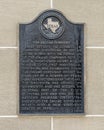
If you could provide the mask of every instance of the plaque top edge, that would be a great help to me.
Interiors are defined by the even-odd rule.
[[[45,15],[45,16],[48,15],[58,15],[62,17],[64,18],[62,19],[64,19],[70,23],[70,24],[77,25],[82,25],[82,27],[85,23],[74,22],[67,18],[63,12],[59,10],[55,9],[49,9],[45,10],[39,13],[32,21],[27,23],[28,22],[24,23],[19,23],[19,25],[27,25],[32,24],[36,21],[41,17]]]

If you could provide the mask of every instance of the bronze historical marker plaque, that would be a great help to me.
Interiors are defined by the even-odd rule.
[[[20,74],[19,105],[19,110],[20,114],[67,114],[84,113],[84,39],[84,24],[75,24],[67,20],[63,15],[63,14],[58,11],[54,10],[49,10],[44,12],[35,20],[31,23],[27,24],[20,24],[19,32],[20,40],[19,38],[20,44]]]

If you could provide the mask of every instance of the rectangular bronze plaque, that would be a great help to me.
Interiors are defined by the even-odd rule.
[[[22,114],[67,114],[84,113],[84,39],[84,24],[76,24],[72,23],[65,18],[63,14],[58,11],[54,10],[49,10],[44,12],[35,20],[31,23],[27,24],[20,24],[20,34],[19,32],[20,40],[20,84],[19,95],[20,93],[19,100],[19,113]]]

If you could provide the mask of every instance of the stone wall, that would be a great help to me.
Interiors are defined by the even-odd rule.
[[[0,3],[0,130],[103,130],[104,128],[104,0],[52,0],[54,1],[48,0],[1,0]],[[19,62],[18,53],[19,50],[18,45],[18,40],[19,36],[18,27],[19,23],[28,23],[34,19],[41,12],[52,7],[52,4],[54,9],[60,10],[70,21],[77,23],[85,23],[85,75],[86,79],[85,84],[85,115],[80,115],[76,116],[71,115],[61,116],[19,116],[18,113],[18,93],[19,85],[18,80],[19,76],[18,69]]]

